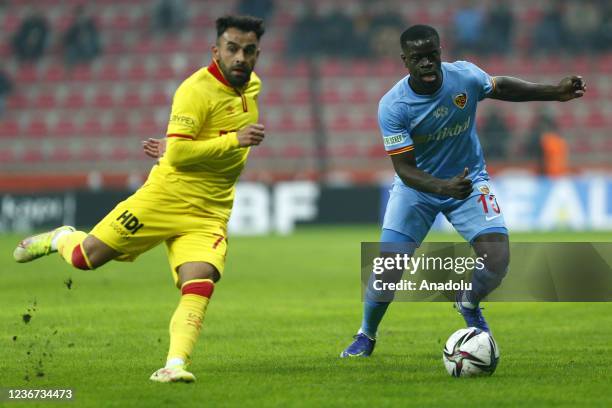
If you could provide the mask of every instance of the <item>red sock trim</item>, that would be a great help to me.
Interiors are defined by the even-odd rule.
[[[208,298],[212,296],[214,289],[214,283],[208,279],[204,281],[188,282],[181,288],[182,295],[190,294],[194,294]]]
[[[73,266],[79,269],[86,270],[90,270],[91,268],[89,266],[80,244],[75,246],[73,250],[71,259],[72,263]]]

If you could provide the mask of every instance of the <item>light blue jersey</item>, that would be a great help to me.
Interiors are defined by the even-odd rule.
[[[482,233],[507,233],[501,209],[491,188],[481,146],[475,128],[477,103],[495,88],[494,80],[474,64],[462,61],[452,63],[442,63],[443,82],[439,90],[431,95],[418,95],[409,87],[408,76],[399,81],[380,101],[378,116],[386,152],[392,155],[414,150],[417,168],[439,178],[448,179],[463,173],[464,167],[469,169],[469,177],[473,183],[473,190],[470,196],[463,200],[417,191],[407,186],[396,175],[384,216],[382,242],[403,241],[388,231],[397,232],[407,240],[421,244],[438,214],[442,213],[469,243]]]
[[[399,81],[391,90],[384,95],[379,104],[378,119],[386,151],[391,155],[414,150],[418,168],[438,178],[450,178],[462,173],[466,166],[469,170],[469,177],[474,181],[489,180],[481,148],[476,131],[476,113],[477,103],[493,90],[494,82],[491,77],[475,65],[465,61],[458,61],[453,63],[442,62],[443,83],[439,90],[431,95],[421,95],[414,92],[408,84],[408,76]]]

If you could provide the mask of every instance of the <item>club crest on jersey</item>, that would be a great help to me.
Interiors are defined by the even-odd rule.
[[[484,194],[487,195],[490,193],[490,190],[488,185],[483,185],[478,187],[479,191]]]
[[[464,92],[454,96],[453,101],[455,105],[461,109],[463,109],[465,106],[467,102],[467,94],[468,93]]]

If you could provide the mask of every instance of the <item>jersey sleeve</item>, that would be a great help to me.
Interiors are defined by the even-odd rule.
[[[494,79],[479,67],[472,63],[467,62],[470,71],[476,79],[476,84],[478,95],[478,99],[479,101],[483,99],[494,90],[495,86]]]
[[[204,95],[194,89],[190,85],[183,83],[179,87],[175,93],[173,100],[172,107],[166,134],[169,137],[180,137],[190,139],[195,139],[199,133],[207,114],[205,107],[206,103]]]
[[[378,116],[378,120],[385,149],[388,154],[391,155],[399,154],[414,149],[413,142],[408,130],[402,121],[401,114],[396,107],[387,105],[381,102],[379,105]]]

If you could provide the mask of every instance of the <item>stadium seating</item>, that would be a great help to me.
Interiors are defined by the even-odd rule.
[[[133,1],[103,0],[96,2],[98,22],[104,45],[104,54],[91,64],[67,68],[62,61],[59,44],[60,32],[68,26],[71,7],[80,1],[41,0],[37,3],[44,9],[53,29],[52,46],[38,65],[18,64],[7,45],[31,1],[13,1],[0,19],[3,29],[0,35],[0,58],[6,61],[5,68],[16,84],[14,93],[9,97],[7,111],[0,121],[0,156],[3,171],[20,171],[26,162],[35,171],[56,170],[69,161],[73,162],[72,171],[146,172],[152,162],[140,152],[140,140],[163,135],[173,91],[183,78],[208,62],[209,47],[214,39],[213,23],[216,16],[232,11],[236,2],[189,0],[189,23],[182,32],[167,36],[151,33],[149,16],[152,3],[142,0]],[[312,110],[317,108],[322,114],[322,126],[328,138],[330,166],[344,171],[363,170],[363,160],[387,163],[378,135],[376,114],[378,101],[384,92],[406,73],[399,59],[377,59],[373,61],[350,61],[324,57],[315,61],[290,61],[283,57],[291,27],[304,10],[298,0],[278,2],[262,44],[262,54],[257,71],[264,80],[260,111],[267,130],[270,144],[253,150],[252,165],[257,170],[271,169],[285,175],[292,171],[313,173],[314,168],[296,168],[296,164],[314,166],[316,154],[314,132],[319,129]],[[571,152],[574,165],[593,164],[593,152],[612,151],[610,140],[590,143],[588,135],[608,134],[612,129],[612,86],[609,79],[612,72],[612,55],[572,57],[554,53],[533,58],[526,53],[518,52],[508,56],[474,57],[475,61],[491,74],[513,74],[536,80],[555,82],[564,75],[576,72],[588,78],[589,92],[579,105],[547,104],[546,108],[553,114],[562,133],[576,149]],[[435,0],[424,3],[398,1],[397,9],[408,22],[425,22],[441,27],[444,40],[455,2]],[[538,109],[545,104],[518,105],[488,102],[501,111],[515,136],[510,151],[518,151]],[[517,16],[516,45],[529,46],[528,31],[536,24],[541,14],[541,4],[520,0],[511,5]],[[313,89],[308,79],[311,66],[317,67],[321,79]],[[37,145],[41,140],[48,144],[48,151]],[[318,6],[325,4],[325,0],[315,0]],[[351,2],[344,0],[338,3],[349,6]]]

